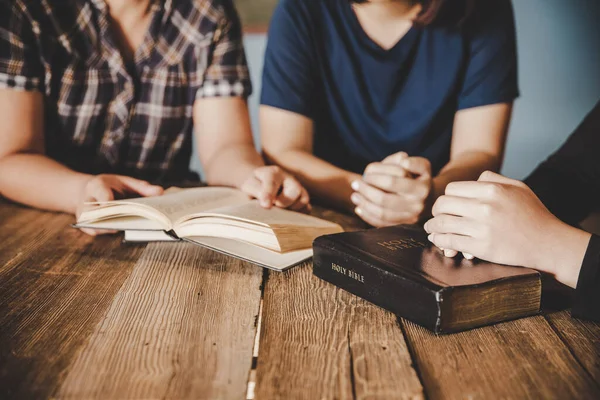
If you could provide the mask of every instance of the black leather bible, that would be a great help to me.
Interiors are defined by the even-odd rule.
[[[456,332],[531,315],[539,313],[541,298],[541,275],[535,270],[467,260],[461,257],[454,259],[447,258],[427,240],[427,234],[421,227],[399,226],[363,231],[328,235],[317,238],[313,244],[314,255],[313,272],[316,276],[398,315],[425,327],[438,334]]]

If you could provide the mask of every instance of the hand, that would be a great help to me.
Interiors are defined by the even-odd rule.
[[[251,196],[258,199],[261,206],[268,209],[274,206],[282,208],[287,208],[294,211],[307,212],[311,211],[310,199],[309,195],[305,188],[293,177],[276,166],[265,166],[255,169],[250,177],[241,186],[242,191]]]
[[[433,208],[434,218],[425,224],[425,229],[430,234],[429,239],[438,247],[451,250],[451,256],[459,252],[464,252],[484,260],[507,265],[530,267],[553,274],[562,282],[574,287],[590,235],[569,226],[554,217],[531,190],[522,182],[509,179],[491,172],[484,172],[477,182],[458,182],[449,184],[446,189],[446,194],[438,199]]]
[[[412,224],[417,223],[428,209],[428,201],[432,193],[433,183],[431,175],[431,164],[427,159],[419,157],[409,157],[406,153],[402,152],[388,157],[380,163],[372,163],[366,169],[362,180],[353,182],[352,187],[355,191],[351,198],[354,205],[356,214],[372,226],[381,227],[403,224]]]
[[[121,198],[135,196],[139,196],[148,197],[161,195],[163,192],[163,188],[159,186],[149,184],[148,182],[125,176],[115,175],[103,175],[93,176],[84,186],[80,196],[79,206],[77,207],[76,214],[77,219],[82,212],[86,202],[98,202],[115,200],[115,195]],[[87,229],[80,230],[89,235],[95,236],[101,234],[109,234],[115,231]]]

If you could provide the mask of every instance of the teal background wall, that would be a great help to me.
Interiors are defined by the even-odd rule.
[[[503,173],[521,180],[552,152],[558,148],[600,98],[600,0],[513,0],[517,29],[521,98],[517,101],[509,136]],[[257,116],[261,74],[266,40],[265,35],[252,34],[245,37],[245,43],[254,85],[254,93],[249,102],[255,136],[258,136]],[[199,169],[199,161],[194,157],[193,168]]]

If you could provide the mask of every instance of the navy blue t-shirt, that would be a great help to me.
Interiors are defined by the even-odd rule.
[[[276,9],[270,28],[263,75],[261,104],[290,111],[311,118],[314,124],[314,155],[347,170],[362,173],[367,164],[382,160],[389,155],[401,151],[428,158],[435,173],[448,162],[454,117],[458,110],[493,104],[512,102],[518,95],[514,17],[510,0],[486,0],[468,23],[459,28],[442,26],[414,27],[391,49],[385,50],[373,41],[362,28],[348,0],[282,0]]]

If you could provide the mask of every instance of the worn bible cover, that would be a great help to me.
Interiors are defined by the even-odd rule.
[[[507,266],[478,261],[470,261],[460,257],[453,259],[446,258],[440,250],[431,245],[424,230],[414,226],[400,226],[357,232],[328,235],[317,238],[313,243],[314,275],[396,314],[423,326],[437,333],[451,333],[539,313],[541,298],[541,276],[536,270]]]

